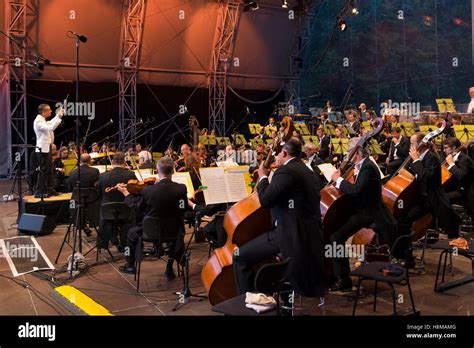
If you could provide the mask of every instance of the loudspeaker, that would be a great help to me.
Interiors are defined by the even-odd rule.
[[[33,214],[23,213],[20,218],[18,225],[18,229],[20,233],[31,235],[41,236],[50,234],[55,229],[56,225],[50,218],[44,215],[39,215]]]

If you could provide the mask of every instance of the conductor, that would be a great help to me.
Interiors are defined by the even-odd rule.
[[[52,180],[49,180],[50,176],[52,179],[52,145],[54,142],[54,130],[60,125],[64,110],[61,108],[52,120],[48,121],[52,114],[52,110],[48,104],[40,104],[38,107],[38,115],[34,121],[33,126],[36,137],[36,156],[38,165],[37,172],[38,178],[36,182],[35,193],[35,197],[39,198],[57,194],[54,190]]]

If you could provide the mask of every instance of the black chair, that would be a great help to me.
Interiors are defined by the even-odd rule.
[[[393,305],[393,315],[396,315],[396,293],[394,285],[408,286],[411,303],[414,315],[417,313],[416,310],[410,284],[408,267],[412,253],[412,241],[411,243],[412,234],[409,235],[401,236],[396,239],[392,247],[391,252],[392,257],[404,260],[403,272],[399,275],[384,275],[382,270],[394,264],[390,262],[382,262],[378,261],[365,264],[351,272],[351,276],[357,276],[359,279],[356,292],[352,315],[354,316],[356,311],[361,285],[364,280],[375,280],[374,302],[373,309],[376,312],[377,294],[378,282],[386,283],[391,289]]]
[[[118,235],[119,231],[118,230],[120,223],[124,223],[129,220],[131,213],[131,209],[126,203],[122,202],[109,202],[101,205],[100,209],[100,213],[103,221],[107,222],[112,224],[112,235]],[[98,246],[97,251],[97,262],[98,260],[98,256],[102,248]],[[114,259],[109,250],[108,246],[105,248],[112,257],[113,261]]]
[[[237,316],[270,315],[280,315],[280,295],[282,291],[288,285],[285,281],[285,275],[290,261],[290,257],[280,262],[267,264],[264,265],[257,271],[254,282],[254,287],[256,291],[270,295],[276,294],[276,300],[277,304],[276,309],[262,314],[258,314],[253,310],[246,307],[245,304],[246,294],[240,295],[220,303],[212,307],[213,311],[227,315]]]
[[[137,245],[135,261],[136,259],[135,270],[136,268],[135,279],[137,282],[137,292],[139,291],[141,267],[141,263],[143,259],[143,242],[150,242],[156,245],[161,245],[165,243],[175,243],[182,228],[182,222],[179,218],[173,217],[171,218],[145,217],[142,224],[143,234]],[[177,260],[178,277],[180,275],[179,260]],[[172,251],[168,250],[168,256]]]

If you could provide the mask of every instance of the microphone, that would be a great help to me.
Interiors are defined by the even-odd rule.
[[[77,38],[82,42],[85,43],[87,42],[87,37],[83,36],[83,35],[76,33],[72,31],[68,31],[68,33],[70,33]]]
[[[248,106],[245,106],[246,112],[246,114],[250,114],[250,110],[249,110]]]

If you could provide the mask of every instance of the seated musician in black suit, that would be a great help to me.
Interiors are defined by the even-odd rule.
[[[452,204],[459,204],[464,206],[472,218],[474,218],[474,187],[473,183],[474,177],[474,164],[471,158],[461,151],[454,153],[454,150],[459,148],[461,145],[460,141],[456,138],[449,138],[444,141],[443,145],[446,156],[446,161],[447,167],[452,176],[445,190],[449,199]]]
[[[252,266],[267,257],[281,253],[284,259],[290,256],[291,260],[286,277],[291,283],[293,290],[299,294],[310,297],[318,297],[323,295],[323,241],[320,217],[320,194],[321,184],[318,176],[309,169],[300,159],[302,151],[301,144],[298,139],[292,138],[283,145],[282,151],[277,155],[276,162],[279,167],[275,172],[270,184],[268,177],[270,170],[266,169],[262,163],[259,169],[259,182],[257,187],[259,199],[262,207],[270,208],[273,222],[274,229],[261,235],[241,246],[234,252],[233,265],[237,293],[242,294],[253,289],[253,274]]]
[[[392,175],[395,173],[408,156],[410,148],[410,140],[407,138],[401,135],[401,127],[393,127],[391,134],[392,135],[391,142],[389,149],[389,153],[386,160],[387,170],[387,174]]]
[[[80,158],[80,180],[81,188],[95,188],[99,180],[99,169],[91,167],[92,163],[91,155],[87,154],[82,154]],[[77,185],[78,177],[78,169],[76,168],[70,172],[68,181],[71,192]]]
[[[399,235],[405,235],[410,234],[413,223],[425,215],[429,213],[435,218],[438,218],[439,226],[447,233],[449,238],[454,238],[458,236],[459,217],[454,212],[451,204],[446,194],[441,187],[441,163],[438,156],[429,144],[421,144],[425,134],[417,133],[410,137],[411,148],[409,154],[413,161],[408,169],[415,175],[417,184],[416,200],[412,207],[408,210],[407,214],[398,219],[398,223]]]
[[[105,189],[115,187],[118,183],[127,184],[129,180],[137,180],[135,173],[126,168],[125,155],[121,152],[116,152],[112,159],[112,170],[104,173],[100,174],[98,188],[101,199],[101,204],[112,202],[123,202],[124,200],[122,193],[117,190],[113,190],[109,192],[105,192]],[[123,251],[126,245],[127,233],[129,227],[128,223],[120,227],[119,240],[116,236],[112,235],[112,224],[103,220],[101,216],[99,231],[99,237],[97,243],[101,248],[106,248],[110,240],[115,246],[116,244],[119,251]]]
[[[359,135],[361,126],[359,119],[358,121],[357,118],[356,112],[355,110],[351,110],[348,115],[347,117],[349,124],[348,124],[350,128],[355,132],[349,136],[351,137],[356,137]]]
[[[319,127],[316,132],[317,132],[318,139],[320,144],[319,155],[319,156],[323,161],[327,161],[328,160],[330,155],[330,151],[329,147],[331,140],[329,135],[325,134],[324,128],[323,127]]]
[[[159,180],[153,185],[143,188],[140,201],[135,200],[130,201],[131,197],[125,185],[119,186],[119,191],[125,198],[125,202],[130,205],[134,205],[136,210],[140,210],[145,212],[145,217],[155,217],[170,218],[175,217],[181,220],[182,224],[175,243],[170,249],[171,253],[166,267],[165,274],[169,280],[175,278],[173,270],[173,264],[174,260],[180,261],[184,251],[184,229],[183,214],[188,205],[187,192],[186,186],[183,184],[176,183],[171,180],[174,169],[174,161],[169,157],[163,157],[158,161],[157,168],[159,176]],[[128,251],[126,254],[128,263],[119,269],[125,273],[135,273],[135,255],[137,247],[141,247],[138,243],[140,238],[143,234],[143,230],[141,225],[137,225],[129,230],[127,242]]]
[[[338,171],[333,174],[332,180],[336,182],[336,187],[345,193],[353,197],[356,203],[354,206],[354,213],[344,225],[331,235],[330,241],[332,245],[344,244],[348,238],[356,233],[362,228],[366,228],[375,223],[375,232],[379,234],[386,244],[391,244],[396,233],[396,222],[384,204],[382,198],[382,184],[378,168],[369,158],[369,152],[364,148],[359,148],[356,153],[352,162],[356,165],[354,172],[356,176],[354,185],[341,177],[341,173]],[[350,291],[352,288],[352,281],[350,277],[350,266],[348,258],[338,258],[334,257],[333,262],[334,274],[337,278],[336,282],[330,287],[330,291]]]
[[[318,166],[324,163],[322,159],[317,155],[319,149],[318,148],[314,143],[306,143],[303,148],[306,155],[306,162],[309,167],[317,174],[318,174],[320,178],[323,185],[327,184],[327,181]]]

